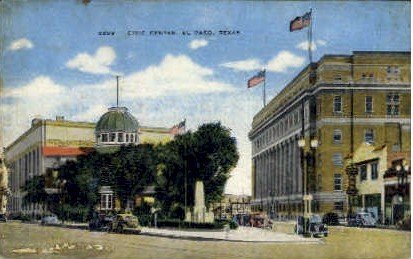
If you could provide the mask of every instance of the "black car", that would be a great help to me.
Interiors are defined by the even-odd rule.
[[[0,222],[7,222],[7,218],[5,214],[0,214]]]
[[[92,218],[89,222],[89,228],[90,230],[99,231],[108,231],[111,224],[113,220],[113,218],[104,214],[94,214]]]
[[[308,217],[299,216],[297,220],[297,223],[295,227],[295,233],[313,237],[318,236],[323,236],[327,237],[328,235],[328,229],[326,225],[322,223],[321,217],[316,214],[314,214]]]

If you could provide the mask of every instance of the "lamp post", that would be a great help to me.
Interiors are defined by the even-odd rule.
[[[274,198],[275,194],[274,190],[270,190],[272,191],[269,191],[269,195],[271,198],[271,205],[269,206],[270,210],[270,213],[269,214],[271,219],[275,218],[274,217]]]
[[[315,151],[318,146],[318,140],[314,138],[310,140],[310,150],[305,152],[306,141],[303,135],[298,141],[298,145],[300,148],[301,156],[301,166],[302,176],[303,188],[302,192],[303,198],[303,205],[302,210],[303,208],[304,226],[303,233],[307,232],[306,231],[306,222],[305,218],[311,215],[311,208],[312,196],[308,189],[310,185],[312,188],[313,183],[309,183],[309,174],[314,177],[315,165]]]

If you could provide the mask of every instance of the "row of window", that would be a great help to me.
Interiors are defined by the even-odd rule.
[[[363,182],[361,181],[366,181],[367,179],[368,164],[364,164],[360,166],[359,165],[359,169],[360,181]],[[371,180],[377,180],[378,178],[378,164],[376,163],[371,163],[370,166],[370,176]]]
[[[273,126],[264,130],[264,131],[254,142],[255,149],[256,148],[260,148],[266,145],[271,142],[275,141],[275,139],[280,137],[284,135],[290,128],[298,125],[300,121],[300,116],[298,111],[295,112],[290,114],[284,119],[280,121]]]
[[[375,137],[374,134],[374,130],[369,128],[364,130],[364,142],[371,144],[374,144]],[[333,143],[339,144],[342,143],[342,139],[343,139],[342,135],[342,131],[339,129],[335,129],[333,132]]]
[[[397,66],[387,66],[386,69],[386,79],[389,81],[399,81],[401,78],[400,68]],[[375,78],[374,73],[370,72],[364,72],[366,73],[362,73],[361,76],[360,80],[363,81],[368,81],[370,82],[375,80]],[[342,81],[342,75],[340,74],[335,74],[334,77],[334,81]]]
[[[120,132],[116,133],[101,133],[100,138],[103,143],[111,142],[126,143],[133,143],[138,142],[138,138],[137,134],[131,133],[127,133]]]
[[[389,115],[399,115],[400,102],[400,98],[398,94],[388,94],[386,97],[386,114]],[[336,113],[342,113],[343,111],[343,107],[342,96],[338,95],[333,97],[333,112]],[[369,114],[373,113],[373,97],[371,96],[366,96],[365,99],[365,113]]]

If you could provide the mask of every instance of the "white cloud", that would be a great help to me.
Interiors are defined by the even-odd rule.
[[[312,42],[311,48],[313,51],[317,49],[317,46],[324,46],[328,43],[326,41],[322,40],[317,40]],[[309,41],[304,41],[296,45],[296,48],[303,50],[308,50],[308,47]]]
[[[133,73],[124,77],[122,84],[124,98],[148,97],[153,98],[164,96],[174,95],[201,94],[219,92],[226,92],[236,90],[232,85],[219,81],[213,78],[213,70],[209,68],[201,66],[193,61],[186,55],[172,55],[168,54],[164,58],[158,65],[149,66],[145,70]]]
[[[98,74],[115,74],[109,67],[113,62],[116,58],[116,54],[112,47],[106,46],[98,48],[95,54],[91,55],[87,53],[82,53],[78,54],[72,59],[67,62],[66,65],[68,68],[75,69],[79,70],[85,73]]]
[[[300,67],[304,64],[305,60],[302,56],[298,56],[288,51],[281,51],[273,58],[267,63],[266,68],[268,71],[286,73],[288,68],[295,68]]]
[[[29,40],[26,38],[22,38],[17,40],[16,40],[12,42],[11,43],[8,48],[10,50],[15,51],[23,49],[29,49],[33,48],[33,43]]]
[[[243,60],[228,62],[220,64],[220,66],[230,68],[237,71],[250,71],[257,70],[262,68],[262,65],[258,59],[245,59],[247,60]]]
[[[190,42],[188,46],[192,49],[196,49],[204,47],[208,45],[208,41],[204,39],[195,39]]]
[[[4,88],[4,92],[2,97],[0,115],[4,123],[3,128],[5,137],[4,140],[7,143],[14,139],[29,127],[30,120],[40,115],[49,118],[51,118],[61,112],[61,107],[65,107],[70,102],[76,102],[76,100],[70,98],[70,92],[63,86],[56,83],[48,77],[44,76],[38,76],[26,85],[9,88]]]

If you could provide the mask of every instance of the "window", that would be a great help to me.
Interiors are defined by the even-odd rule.
[[[110,133],[110,142],[115,142],[116,138],[116,133]]]
[[[129,134],[127,134],[125,135],[126,139],[125,142],[129,142]]]
[[[317,182],[318,187],[318,191],[322,191],[322,175],[320,174],[318,174],[318,180],[317,178],[318,184]]]
[[[397,94],[388,94],[386,98],[387,115],[399,115],[399,108],[400,102],[399,95]]]
[[[123,142],[124,140],[124,138],[123,133],[118,133],[118,142]]]
[[[366,143],[373,144],[374,142],[374,133],[373,129],[367,129],[365,130],[365,134],[364,138]]]
[[[333,136],[333,142],[336,143],[341,143],[342,139],[342,134],[341,130],[337,129],[335,131],[334,129]]]
[[[101,197],[101,209],[104,210],[111,210],[112,208],[112,201],[113,195],[111,194],[102,194]]]
[[[372,163],[371,166],[371,178],[372,180],[376,180],[378,177],[378,163]]]
[[[333,164],[336,166],[342,166],[342,157],[341,153],[334,153],[333,156]]]
[[[108,134],[107,133],[103,133],[102,136],[102,142],[108,142]]]
[[[338,74],[334,75],[334,81],[342,81],[342,78],[341,74]]]
[[[334,112],[338,113],[342,112],[342,97],[340,96],[335,96],[334,98],[334,102],[333,104],[334,108]]]
[[[390,81],[398,81],[400,78],[400,68],[397,66],[388,66],[386,70],[387,74],[387,79]]]
[[[367,180],[367,165],[361,165],[359,169],[360,173],[360,181],[364,181]]]
[[[342,178],[341,174],[334,174],[334,190],[337,191],[341,191],[342,189]]]
[[[373,100],[372,96],[366,96],[365,99],[365,112],[368,113],[372,113],[373,111]]]
[[[334,210],[341,211],[343,211],[344,205],[345,204],[341,201],[339,202],[334,202]]]

